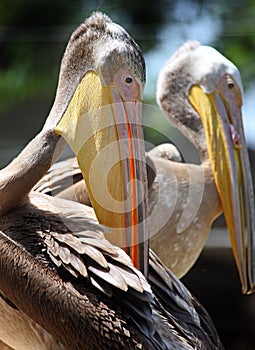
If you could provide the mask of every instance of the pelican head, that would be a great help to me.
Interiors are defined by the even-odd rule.
[[[216,185],[230,235],[234,255],[242,286],[243,293],[252,293],[255,287],[254,282],[254,203],[252,182],[247,150],[243,128],[241,111],[243,92],[240,74],[235,65],[211,47],[203,46],[196,42],[189,42],[181,47],[166,64],[159,77],[157,98],[159,103],[173,124],[179,128],[198,148],[202,162],[210,161]]]
[[[106,226],[111,234],[116,231],[118,235],[123,234],[122,242],[118,242],[121,246],[130,245],[136,246],[140,242],[144,241],[143,234],[143,219],[145,215],[145,207],[142,202],[146,200],[146,171],[141,116],[141,102],[143,89],[145,81],[145,64],[140,48],[123,28],[111,21],[107,16],[100,13],[95,13],[72,34],[62,60],[57,94],[53,107],[43,129],[51,128],[70,145],[76,156],[88,189],[91,201],[100,223]],[[138,250],[133,250],[133,255],[138,259]],[[134,261],[138,268],[140,264]],[[128,242],[128,233],[131,237]],[[137,237],[140,232],[142,237]]]

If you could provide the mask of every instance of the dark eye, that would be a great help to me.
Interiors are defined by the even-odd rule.
[[[233,87],[235,86],[233,82],[229,82],[228,84],[228,88],[231,89],[235,88]]]
[[[129,75],[124,78],[124,79],[127,84],[131,84],[133,82],[133,78]]]

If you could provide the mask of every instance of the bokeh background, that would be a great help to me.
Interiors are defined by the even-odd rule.
[[[95,0],[0,0],[0,168],[5,166],[41,128],[54,99],[61,57],[72,31],[94,11],[99,10],[106,13],[116,22],[121,24],[135,39],[143,50],[147,67],[147,83],[143,100],[150,105],[156,105],[155,98],[157,76],[164,63],[182,43],[189,39],[195,39],[204,44],[213,46],[234,62],[239,68],[242,76],[245,93],[244,97],[243,116],[253,173],[255,179],[255,4],[253,0],[216,1],[212,2],[201,0],[186,1],[156,0]],[[225,348],[231,350],[255,350],[255,296],[242,296],[223,217],[215,223],[203,253],[193,268],[182,280],[206,307],[214,320]],[[161,113],[154,112],[146,116],[146,124],[152,125],[145,130],[145,138],[155,145],[172,139],[185,154],[185,161],[198,161],[195,151],[189,152],[191,148],[178,132],[170,126]]]

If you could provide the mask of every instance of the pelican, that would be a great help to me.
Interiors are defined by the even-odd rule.
[[[136,234],[146,235],[143,224],[146,207],[146,174],[139,107],[145,78],[145,68],[141,51],[125,30],[111,21],[106,15],[95,13],[73,33],[62,60],[58,87],[54,104],[42,130],[0,174],[0,339],[5,345],[15,349],[70,349],[74,350],[111,349],[222,349],[221,344],[210,317],[196,299],[192,297],[186,289],[161,263],[151,251],[147,281],[141,272],[135,268],[131,259],[122,249],[105,239],[104,233],[123,233],[124,240],[130,232],[132,249],[127,249],[136,265],[147,273],[146,245],[137,240]],[[70,145],[76,155],[100,224],[95,220],[92,210],[78,203],[48,196],[31,190],[35,184],[47,171],[60,154],[66,142]],[[96,177],[102,167],[102,163],[109,169],[108,187],[115,202],[122,203],[117,212],[112,211],[107,197],[103,203],[95,196],[92,176]],[[112,165],[113,151],[116,158]],[[127,193],[127,182],[131,183]]]
[[[177,264],[181,266],[178,275],[185,273],[192,265],[197,258],[206,241],[210,227],[215,218],[224,212],[230,236],[232,247],[241,283],[243,293],[252,293],[254,289],[254,202],[250,166],[243,128],[241,111],[243,90],[240,74],[236,66],[213,48],[201,45],[197,42],[189,42],[184,45],[168,60],[160,73],[158,80],[157,99],[159,104],[171,122],[175,126],[197,147],[201,160],[201,165],[174,163],[170,162],[165,167],[163,159],[157,158],[155,166],[167,177],[166,171],[172,167],[178,184],[181,184],[181,191],[177,190],[177,204],[172,215],[173,220],[169,220],[164,230],[174,226],[175,234],[169,234],[167,238],[163,238],[162,231],[154,239],[153,249],[158,253],[167,266]],[[172,260],[162,257],[160,252],[168,239],[177,253]],[[160,242],[156,248],[156,241]]]
[[[182,163],[180,155],[172,145],[160,145],[146,154],[151,166],[146,168],[152,183],[149,187],[150,247],[170,270],[179,278],[185,275],[193,265],[202,251],[214,220],[224,212],[231,239],[234,254],[242,286],[243,293],[252,293],[254,283],[254,202],[251,174],[241,117],[242,95],[242,84],[240,75],[236,66],[213,48],[192,41],[184,44],[177,51],[167,62],[160,73],[158,81],[157,98],[159,104],[171,123],[181,131],[198,149],[201,159],[201,165]],[[89,199],[83,182],[79,181],[80,172],[74,160],[69,159],[51,170],[37,185],[36,190],[67,198],[89,204]],[[245,232],[244,222],[248,224]],[[246,242],[248,247],[246,252]]]

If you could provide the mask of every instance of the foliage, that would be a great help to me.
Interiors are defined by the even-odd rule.
[[[189,21],[189,18],[183,18],[173,15],[177,2],[170,0],[146,0],[140,1],[120,0],[100,0],[96,1],[78,0],[73,1],[65,0],[37,0],[33,1],[23,0],[1,0],[0,7],[0,112],[8,109],[19,102],[39,96],[52,96],[56,86],[59,64],[65,45],[72,30],[86,17],[94,10],[98,9],[109,14],[113,20],[122,24],[140,44],[144,52],[148,51],[156,45],[160,36],[160,30],[167,21],[172,21],[173,25]],[[254,54],[255,50],[254,20],[255,16],[255,5],[253,0],[237,0],[229,2],[216,1],[212,3],[204,0],[182,1],[192,8],[195,4],[199,9],[197,16],[202,16],[205,10],[217,16],[221,25],[219,35],[212,44],[237,64],[241,71],[245,87],[255,78]]]

